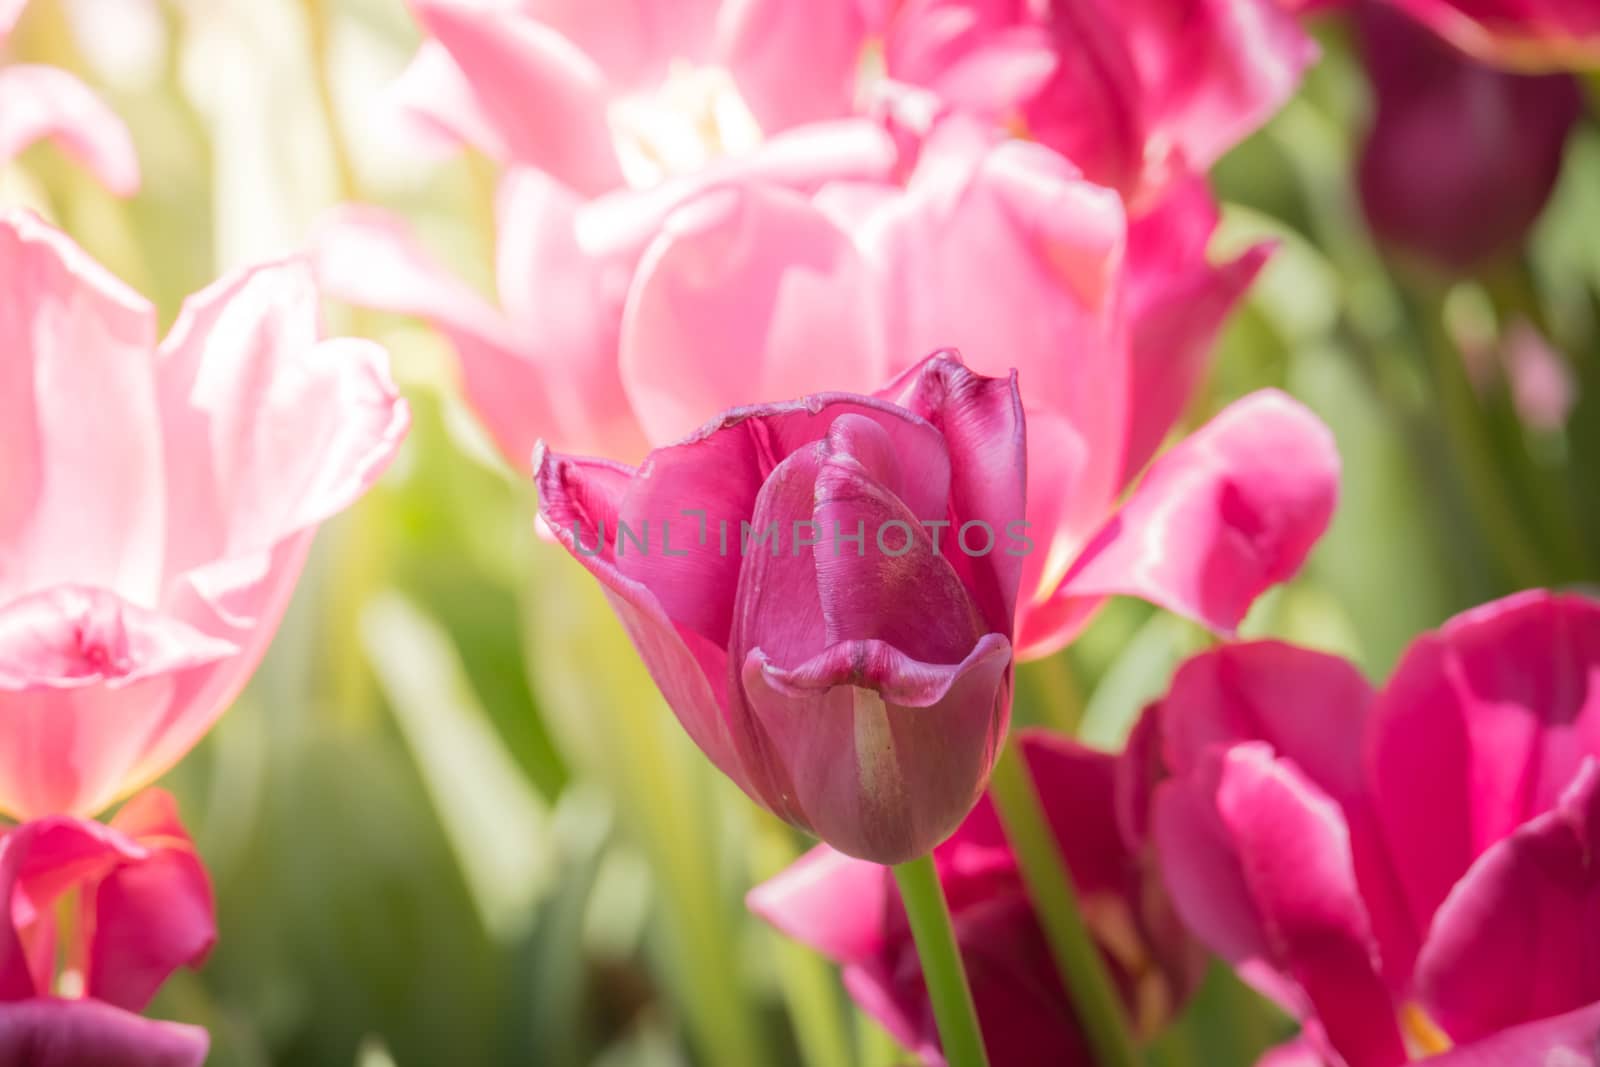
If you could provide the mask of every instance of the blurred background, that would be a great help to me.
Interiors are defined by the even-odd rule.
[[[505,466],[460,401],[450,354],[433,333],[408,320],[330,308],[330,331],[371,335],[389,346],[416,421],[401,458],[377,491],[324,528],[297,597],[257,678],[203,746],[169,777],[219,891],[220,942],[207,968],[170,982],[154,1012],[210,1027],[216,1067],[540,1064],[874,1067],[908,1060],[845,997],[832,968],[748,918],[741,897],[807,845],[716,776],[666,711],[593,585],[562,552],[533,535],[534,492]],[[1226,213],[1219,252],[1271,235],[1281,247],[1229,329],[1192,424],[1255,387],[1278,385],[1306,402],[1334,428],[1346,466],[1340,513],[1301,577],[1262,602],[1245,629],[1343,653],[1380,677],[1412,636],[1462,608],[1522,587],[1595,582],[1600,561],[1600,85],[1585,84],[1587,116],[1555,137],[1561,172],[1535,222],[1486,268],[1448,269],[1449,250],[1405,228],[1431,202],[1474,222],[1473,204],[1517,195],[1486,168],[1547,114],[1534,102],[1503,130],[1462,118],[1485,141],[1459,156],[1402,161],[1394,175],[1366,174],[1358,157],[1373,115],[1373,83],[1343,15],[1313,23],[1324,53],[1294,100],[1212,174]],[[174,318],[181,298],[235,265],[293,252],[321,212],[344,200],[371,200],[406,214],[453,267],[491,292],[493,168],[478,159],[430,155],[398,121],[386,92],[419,40],[402,0],[35,0],[8,46],[9,57],[69,67],[98,89],[130,124],[144,171],[143,193],[120,202],[47,145],[0,172],[0,203],[33,205]],[[1069,651],[1020,670],[1018,713],[1114,747],[1179,659],[1210,640],[1193,626],[1133,602],[1116,602]],[[1244,1063],[1289,1027],[1219,972],[1160,1047],[1168,1064]],[[1357,178],[1380,186],[1390,209],[1363,212]]]

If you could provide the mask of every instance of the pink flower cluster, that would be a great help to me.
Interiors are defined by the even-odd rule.
[[[21,822],[0,837],[0,1064],[194,1066],[207,1052],[204,1032],[139,1016],[171,971],[202,961],[216,933],[210,884],[170,797],[144,788],[192,749],[241,690],[273,636],[319,523],[356,501],[391,461],[409,419],[375,344],[320,338],[317,286],[355,303],[426,317],[457,350],[465,393],[509,462],[535,477],[544,525],[596,576],[674,713],[711,761],[760,805],[826,843],[750,899],[758,913],[843,963],[851,994],[930,1064],[942,1056],[904,908],[883,866],[933,854],[995,1064],[1090,1062],[986,784],[1009,731],[1015,661],[1058,652],[1112,595],[1136,595],[1230,637],[1261,593],[1296,574],[1333,516],[1340,468],[1330,434],[1305,407],[1273,389],[1250,394],[1182,433],[1220,328],[1272,251],[1264,245],[1215,259],[1207,169],[1286,101],[1316,51],[1285,4],[1266,0],[505,0],[411,0],[426,38],[396,92],[419,131],[499,161],[497,301],[486,300],[435,263],[402,221],[369,206],[344,206],[319,227],[306,258],[234,273],[191,298],[163,341],[150,306],[32,214],[0,215],[0,812]],[[1118,989],[1143,1032],[1173,1017],[1211,948],[1303,1024],[1272,1064],[1387,1067],[1429,1054],[1445,1065],[1594,1062],[1600,1008],[1594,855],[1600,840],[1600,605],[1536,592],[1472,612],[1422,640],[1377,693],[1343,661],[1274,643],[1225,645],[1188,663],[1119,756],[1036,733],[1019,742]],[[1362,186],[1375,227],[1449,261],[1476,261],[1525,228],[1548,192],[1576,103],[1569,81],[1513,82],[1440,60],[1425,84],[1388,50],[1382,21],[1367,39],[1381,100]],[[0,162],[50,136],[124,196],[139,184],[127,130],[85,87],[60,70],[0,68]],[[1396,4],[1479,56],[1523,66],[1593,59],[1599,27],[1590,3],[1404,2]],[[1515,189],[1482,245],[1405,199],[1412,171],[1446,165]],[[753,554],[712,548],[695,514],[757,527],[904,530],[899,553],[800,544]],[[1553,102],[1545,121],[1504,123],[1527,147],[1510,159],[1436,121],[1459,79],[1501,101]],[[929,531],[1026,527],[1034,552],[970,553]],[[628,554],[582,532],[654,525],[672,552]],[[0,0],[0,42],[24,4]]]

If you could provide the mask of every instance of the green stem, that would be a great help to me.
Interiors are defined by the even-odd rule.
[[[1049,826],[1032,779],[1014,739],[1006,744],[992,776],[990,790],[1058,969],[1073,1002],[1078,1019],[1101,1067],[1136,1067],[1140,1061],[1118,991],[1087,926],[1064,858]]]
[[[915,943],[925,982],[934,1012],[944,1054],[949,1067],[987,1067],[988,1059],[944,895],[931,854],[893,867]]]

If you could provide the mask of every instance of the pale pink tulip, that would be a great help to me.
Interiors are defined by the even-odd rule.
[[[6,477],[0,496],[0,811],[23,819],[51,813],[91,814],[166,770],[198,741],[243,686],[270,640],[319,523],[354,501],[385,468],[406,428],[409,414],[388,376],[386,354],[366,341],[319,341],[315,289],[308,269],[288,262],[233,274],[190,299],[164,342],[157,343],[155,310],[60,234],[25,212],[0,217],[0,457]]]
[[[128,802],[108,826],[61,815],[32,821],[0,835],[0,1008],[0,1063],[33,1067],[200,1067],[210,1042],[199,1028],[144,1019],[138,1015],[174,969],[200,965],[215,939],[214,904],[209,880],[167,794],[151,789]],[[61,925],[61,902],[74,892],[75,920]],[[67,961],[58,975],[57,959]]]
[[[1515,70],[1534,71],[1600,68],[1600,7],[1591,0],[1387,0],[1425,24],[1459,48],[1486,62]]]
[[[838,392],[726,412],[678,444],[654,450],[638,468],[541,452],[535,463],[542,518],[603,586],[651,673],[691,738],[748,795],[776,814],[851,855],[890,864],[921,856],[956,828],[982,794],[1008,725],[1012,688],[1012,623],[1023,554],[1024,426],[1016,379],[981,378],[950,356],[938,354],[871,396]]]
[[[636,460],[647,446],[679,438],[719,410],[827,390],[869,391],[932,350],[955,345],[976,371],[993,377],[1018,369],[1029,426],[1028,516],[1039,550],[1025,558],[1018,622],[1018,651],[1031,656],[1061,647],[1109,593],[1140,595],[1228,631],[1265,587],[1292,575],[1329,519],[1338,464],[1326,432],[1302,408],[1275,393],[1254,396],[1161,460],[1120,514],[1117,501],[1169,432],[1203,373],[1214,332],[1265,259],[1264,247],[1217,266],[1205,258],[1216,210],[1198,179],[1180,182],[1131,227],[1116,194],[1086,182],[1062,156],[1039,144],[1001,139],[971,122],[951,120],[908,149],[913,167],[903,179],[830,181],[813,192],[750,179],[714,186],[679,200],[626,192],[583,203],[544,176],[521,171],[504,185],[500,278],[509,317],[449,278],[392,218],[361,208],[331,219],[316,241],[321,274],[332,291],[368,304],[426,315],[456,340],[470,397],[513,463],[524,464],[533,440],[545,435],[557,449]],[[519,348],[512,322],[545,324],[542,342]]]
[[[1161,890],[1120,831],[1114,805],[1118,758],[1040,731],[1023,732],[1019,742],[1047,818],[1071,870],[1091,929],[1142,1033],[1154,1033],[1174,1016],[1203,969],[1204,956],[1176,923]],[[991,1067],[1093,1067],[1095,1061],[1062,984],[1014,855],[991,802],[986,798],[933,855],[971,987]],[[858,1004],[926,1065],[943,1064],[937,1032],[911,933],[890,872],[882,866],[851,858],[822,845],[748,895],[749,908],[780,930],[842,964],[844,984]]]
[[[39,65],[0,65],[0,165],[6,162],[40,140],[48,139],[88,169],[110,192],[125,198],[137,192],[141,181],[138,160],[127,127],[106,104],[70,72]],[[0,4],[0,53],[25,7],[28,0],[7,0]]]
[[[1375,694],[1352,666],[1336,658],[1269,642],[1223,648],[1188,662],[1136,733],[1133,749],[1153,757],[1150,831],[1178,911],[1194,931],[1305,1024],[1303,1039],[1268,1061],[1275,1066],[1395,1067],[1416,1055],[1440,1053],[1439,1066],[1594,1063],[1600,978],[1589,963],[1600,955],[1600,929],[1593,904],[1600,882],[1593,858],[1600,845],[1600,603],[1533,591],[1470,611],[1414,643],[1388,685]]]

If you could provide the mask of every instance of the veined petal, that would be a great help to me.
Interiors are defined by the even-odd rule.
[[[891,647],[871,641],[833,645],[816,658],[795,668],[780,667],[755,648],[744,662],[742,681],[750,712],[772,749],[782,754],[790,788],[781,811],[845,853],[886,865],[920,856],[953,832],[981,797],[1008,720],[1011,648],[1004,636],[987,633],[960,665],[935,665],[915,662]]]

